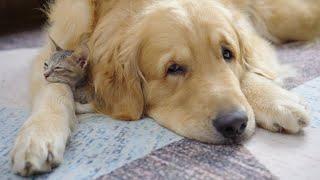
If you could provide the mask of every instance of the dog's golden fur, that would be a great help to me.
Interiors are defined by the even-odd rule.
[[[246,112],[249,120],[243,139],[253,134],[256,123],[263,128],[273,131],[285,130],[291,133],[295,133],[308,124],[308,115],[299,97],[282,88],[275,83],[281,76],[282,67],[278,63],[272,46],[263,37],[276,43],[298,40],[303,41],[315,38],[319,34],[320,2],[315,0],[294,0],[290,1],[282,0],[274,1],[268,0],[138,0],[58,0],[50,7],[48,32],[64,49],[76,49],[82,33],[92,33],[89,44],[91,51],[91,76],[95,91],[95,107],[97,111],[110,115],[115,118],[126,120],[137,120],[144,116],[150,116],[160,124],[183,136],[205,142],[214,143],[224,143],[228,141],[216,131],[211,122],[219,113],[236,109],[240,109]],[[22,175],[27,175],[49,171],[54,166],[62,162],[66,142],[75,121],[74,104],[71,90],[64,84],[46,84],[41,71],[43,62],[51,53],[49,42],[36,59],[33,66],[32,85],[33,108],[31,115],[22,128],[16,140],[12,153],[13,171]],[[188,70],[182,75],[172,76],[167,74],[167,69],[173,62],[182,65]],[[221,54],[221,46],[229,48],[234,54],[233,62],[224,61]]]

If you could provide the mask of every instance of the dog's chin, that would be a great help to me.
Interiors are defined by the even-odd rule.
[[[211,142],[211,144],[222,145],[238,145],[242,144],[251,138],[254,133],[254,129],[248,129],[250,130],[246,130],[242,135],[237,136],[233,138],[226,138],[221,135],[218,136],[220,137],[215,138],[215,141]]]
[[[233,138],[227,138],[225,137],[215,129],[211,130],[211,133],[204,133],[202,134],[203,136],[195,138],[195,136],[184,136],[187,137],[189,139],[191,139],[202,142],[202,143],[218,145],[231,145],[242,144],[251,138],[255,131],[255,127],[254,124],[250,123],[248,127],[248,129],[246,129],[244,133]]]
[[[241,135],[243,136],[239,136],[231,139],[232,138],[225,138],[224,143],[221,144],[228,145],[240,145],[242,144],[250,138],[252,136],[245,135]]]

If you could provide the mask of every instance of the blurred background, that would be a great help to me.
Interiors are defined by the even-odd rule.
[[[45,9],[45,7],[50,0],[0,0],[0,50],[4,50],[20,48],[26,48],[37,47],[42,44],[42,35],[41,30],[44,25],[46,21],[46,14],[40,9]]]

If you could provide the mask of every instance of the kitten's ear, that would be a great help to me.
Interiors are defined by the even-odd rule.
[[[55,51],[62,51],[63,49],[59,46],[57,44],[50,35],[49,38],[51,42],[54,46]]]
[[[89,59],[89,52],[90,54],[88,46],[86,44],[82,44],[74,53],[74,57],[77,59],[75,59],[77,64],[83,69],[87,67]]]

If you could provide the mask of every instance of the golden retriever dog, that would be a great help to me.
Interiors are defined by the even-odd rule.
[[[145,116],[152,117],[158,123],[182,136],[204,142],[217,144],[238,143],[250,137],[254,132],[256,124],[265,129],[275,132],[297,133],[308,124],[309,120],[303,101],[296,95],[280,87],[277,83],[283,77],[284,67],[279,64],[274,50],[268,41],[279,43],[290,41],[305,41],[315,38],[320,33],[320,4],[318,0],[175,0],[57,0],[50,7],[48,32],[59,45],[66,49],[75,49],[78,45],[82,34],[91,33],[89,40],[90,56],[90,75],[95,95],[94,104],[95,111],[109,115],[116,119],[129,120],[138,120]],[[43,63],[50,55],[52,48],[48,41],[34,62],[32,74],[32,111],[16,138],[11,154],[13,171],[23,176],[50,171],[62,162],[66,144],[76,120],[73,95],[69,87],[63,84],[47,83],[42,74]]]

